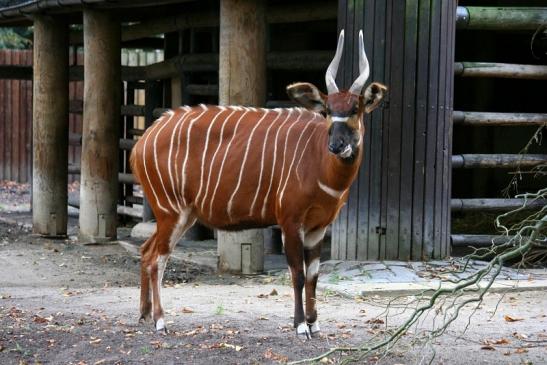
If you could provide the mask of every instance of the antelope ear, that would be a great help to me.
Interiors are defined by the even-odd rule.
[[[317,89],[313,84],[307,83],[295,83],[287,86],[287,93],[291,99],[305,108],[317,112],[324,112],[326,108],[325,105],[326,96]]]
[[[368,86],[363,93],[364,97],[364,104],[366,113],[370,113],[377,108],[379,104],[384,97],[387,90],[387,88],[385,85],[375,82],[374,82]]]

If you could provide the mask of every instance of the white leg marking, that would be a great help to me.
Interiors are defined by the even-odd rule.
[[[342,196],[346,191],[346,190],[341,191],[333,189],[322,183],[318,180],[317,179],[317,183],[320,188],[326,193],[330,196],[336,199],[340,199]]]
[[[317,276],[319,272],[320,262],[319,258],[313,260],[307,268],[306,273],[306,279],[307,281],[311,281]]]
[[[197,205],[200,196],[203,188],[204,169],[205,163],[205,159],[208,148],[209,141],[209,137],[211,130],[215,123],[217,119],[226,109],[225,107],[219,106],[220,110],[217,114],[212,120],[207,130],[206,135],[205,143],[201,160],[200,180],[200,184],[198,192],[195,198],[195,204]]]
[[[301,188],[302,184],[299,173],[299,167],[309,143],[315,133],[317,129],[318,128],[314,128],[314,129],[310,134],[306,142],[300,157],[297,164],[295,168],[297,179]]]
[[[317,321],[313,322],[315,323],[309,324],[311,334],[313,334],[317,333],[321,331],[320,327]]]
[[[261,212],[262,218],[265,218],[266,212],[267,201],[272,187],[273,179],[275,170],[275,166],[277,157],[277,148],[278,140],[280,132],[285,124],[289,119],[295,109],[289,109],[289,112],[285,121],[281,124],[277,130],[276,135],[274,142],[273,158],[269,186],[264,198]]]
[[[147,167],[146,158],[146,153],[147,149],[146,147],[150,136],[155,130],[161,124],[163,116],[162,116],[151,126],[148,132],[144,138],[143,151],[143,166],[146,178],[147,178],[148,184],[155,198],[155,200],[159,208],[165,212],[169,213],[169,210],[167,209],[161,204],[157,194],[152,183],[151,182]]]
[[[310,125],[311,126],[312,126],[317,115],[318,114],[314,114],[314,115],[311,119],[306,122],[307,123],[306,125],[302,130],[296,144],[294,151],[293,157],[287,173],[287,176],[284,183],[279,197],[280,207],[281,207],[282,202],[285,190],[292,172],[298,149],[299,149],[300,142],[304,134]]]
[[[274,109],[274,111],[278,112],[278,117],[274,118],[272,122],[266,131],[262,148],[261,162],[260,169],[259,178],[256,191],[250,209],[249,216],[253,216],[254,212],[254,208],[256,203],[261,186],[263,175],[264,163],[265,151],[270,130],[281,116],[283,110]]]
[[[227,212],[230,219],[231,220],[232,209],[234,197],[235,197],[240,187],[245,166],[248,157],[248,153],[251,145],[254,134],[256,130],[268,115],[269,111],[266,111],[263,115],[254,126],[249,135],[246,146],[238,178],[237,184],[228,201],[227,208]]]
[[[209,167],[209,172],[206,186],[205,191],[201,204],[201,210],[203,210],[208,194],[210,182],[212,174],[212,168],[216,157],[219,151],[221,146],[223,143],[223,136],[225,127],[227,123],[234,113],[236,113],[236,110],[232,110],[232,108],[228,108],[228,109],[233,111],[224,119],[220,132],[219,141],[217,145],[216,149],[211,159],[211,161]]]
[[[309,326],[305,322],[301,322],[303,323],[298,324],[297,329],[296,331],[298,336],[301,336],[307,338],[305,339],[310,339],[311,337]]]
[[[241,121],[245,116],[247,114],[248,110],[244,111],[241,116],[236,123],[233,134],[226,148],[226,150],[218,173],[217,180],[210,202],[209,213],[209,217],[213,216],[212,215],[212,208],[214,200],[218,187],[220,183],[222,173],[224,165],[232,143],[237,133],[238,128]]]
[[[323,239],[326,232],[327,227],[323,227],[325,228],[320,228],[313,231],[307,233],[304,240],[303,241],[303,245],[305,249],[312,249]]]
[[[191,120],[190,124],[187,131],[186,146],[186,151],[184,161],[182,167],[182,173],[181,194],[184,207],[187,206],[185,195],[186,172],[186,166],[189,154],[190,140],[191,129],[197,120],[208,110],[206,106],[202,104],[199,105],[203,108],[202,113],[195,118]]]

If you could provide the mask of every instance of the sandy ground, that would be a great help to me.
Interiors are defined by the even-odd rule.
[[[260,276],[249,278],[216,275],[208,269],[189,264],[171,263],[168,267],[166,288],[162,291],[169,334],[165,336],[154,333],[152,324],[138,324],[138,261],[117,245],[83,246],[71,241],[56,241],[36,238],[16,227],[0,223],[0,364],[50,363],[57,364],[247,364],[278,363],[314,356],[335,346],[354,346],[392,329],[404,319],[405,314],[376,319],[391,298],[373,296],[354,299],[338,297],[327,291],[319,294],[318,301],[319,314],[323,331],[321,338],[304,342],[295,337],[292,327],[292,292],[285,277]],[[427,348],[411,341],[416,338],[413,330],[403,336],[399,348],[387,356],[375,352],[359,363],[414,364],[431,358],[432,352],[436,350],[435,364],[547,364],[547,350],[546,292],[532,292],[487,295],[474,317],[465,335],[460,337],[471,309],[463,310],[462,315],[444,335]],[[339,362],[339,355],[333,355],[325,363]],[[425,321],[424,328],[431,325],[431,317]]]

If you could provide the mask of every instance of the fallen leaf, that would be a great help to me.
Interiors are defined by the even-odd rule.
[[[288,361],[288,357],[283,355],[278,354],[274,352],[273,352],[271,348],[268,348],[265,352],[263,356],[267,359],[279,362],[284,363]]]
[[[524,318],[518,318],[512,317],[508,315],[504,315],[504,318],[506,322],[515,322],[524,320]]]
[[[480,348],[483,350],[495,350],[495,348],[493,346],[489,345],[485,345]]]
[[[264,316],[262,316],[257,319],[262,320],[268,320],[270,319]]]
[[[500,345],[506,344],[510,344],[510,340],[509,340],[505,338],[501,338],[501,339],[496,340],[492,343]]]
[[[527,353],[528,351],[527,349],[523,348],[519,348],[515,350],[515,353],[521,354],[523,353]]]
[[[278,294],[277,290],[275,288],[273,289],[272,290],[269,295],[272,296],[277,296]]]
[[[385,323],[382,319],[376,318],[378,319],[371,319],[366,321],[365,323],[374,324],[383,324]]]
[[[504,352],[503,353],[504,356],[508,356],[512,354],[511,353],[508,349],[508,351]]]
[[[103,340],[99,338],[98,338],[90,341],[88,342],[93,345],[98,344]]]
[[[183,307],[182,310],[183,313],[194,313],[194,310],[188,307]]]

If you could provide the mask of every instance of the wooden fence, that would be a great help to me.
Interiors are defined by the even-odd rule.
[[[32,81],[24,79],[0,79],[0,180],[10,180],[25,183],[30,182],[32,166]],[[122,53],[122,66],[143,66],[163,61],[163,52],[131,50],[124,49]],[[32,66],[32,50],[0,50],[0,65],[21,66]],[[71,102],[77,104],[83,100],[83,81],[70,81],[69,92]],[[82,129],[82,113],[70,113],[69,120],[69,131],[71,135],[81,135]],[[81,146],[76,144],[69,144],[69,165],[80,165]],[[83,66],[83,53],[75,51],[72,47],[69,61],[72,66]],[[144,105],[144,90],[130,90],[135,94],[131,97],[139,104]],[[140,117],[135,118],[135,128],[144,127],[144,118]],[[79,174],[69,175],[69,181],[79,180]],[[123,85],[126,95],[127,93],[127,85]]]
[[[31,165],[32,159],[31,137],[32,115],[32,81],[26,80],[12,80],[0,79],[0,180],[12,180],[20,182],[30,182]],[[18,65],[25,66],[32,65],[32,52],[27,50],[0,50],[0,65]]]

